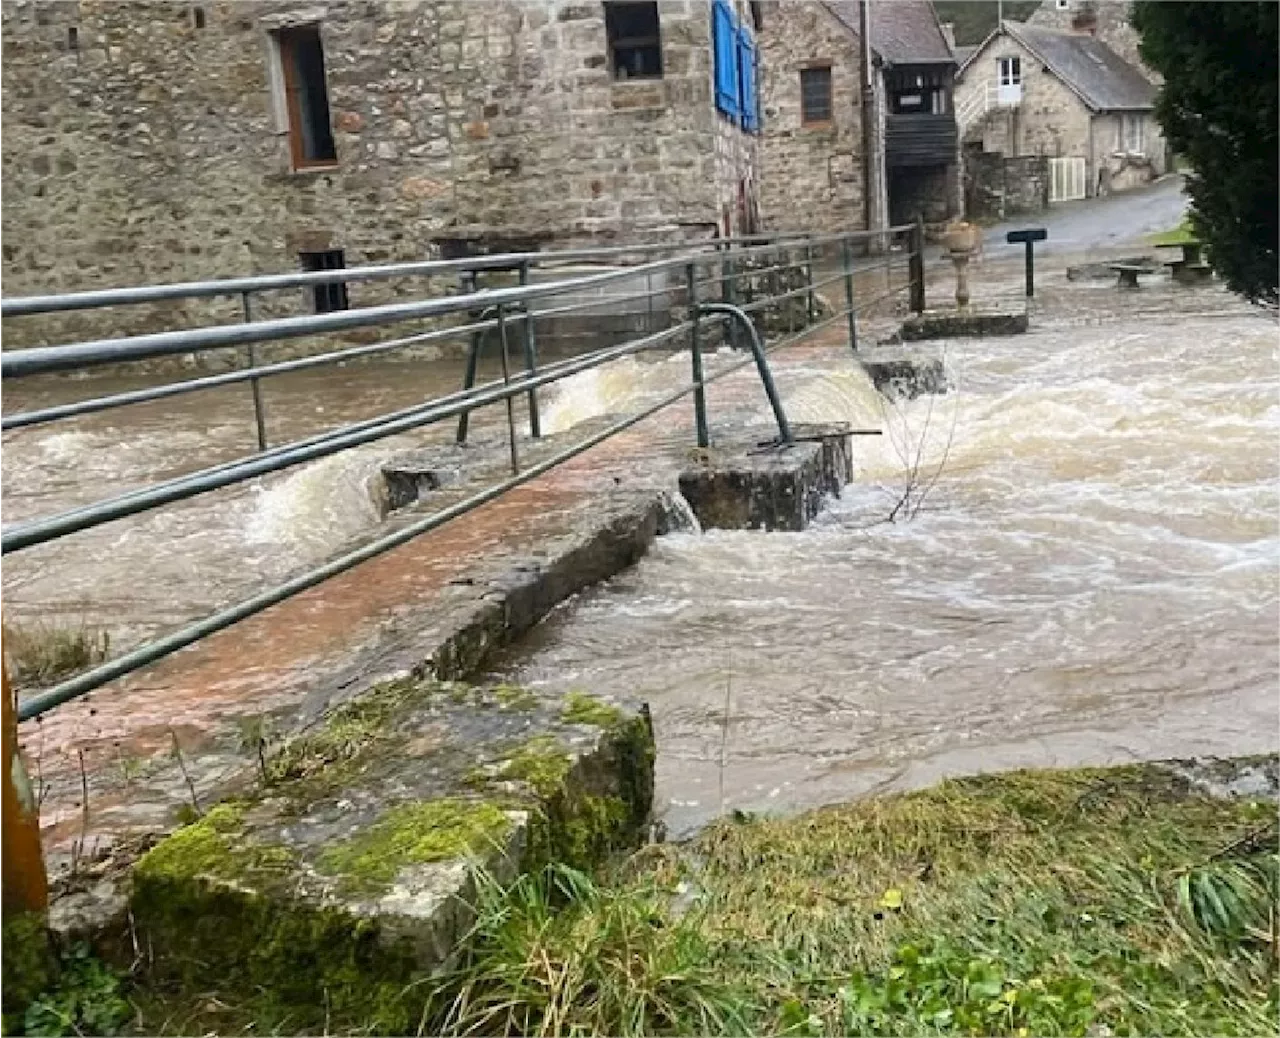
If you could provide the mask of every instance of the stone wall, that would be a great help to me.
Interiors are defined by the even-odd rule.
[[[1145,184],[1168,171],[1167,148],[1162,129],[1154,113],[1141,113],[1143,145],[1141,153],[1128,153],[1124,150],[1122,132],[1122,116],[1118,113],[1102,113],[1094,116],[1092,129],[1095,164],[1093,190],[1100,194],[1123,191]]]
[[[1038,213],[1046,209],[1049,201],[1049,159],[1043,156],[1008,157],[971,147],[967,149],[964,158],[964,179],[966,214],[973,219],[1001,220],[1012,216]]]
[[[762,131],[760,136],[761,206],[766,227],[776,230],[814,230],[830,232],[866,227],[860,81],[861,41],[820,3],[783,3],[766,5],[760,39],[762,75]],[[831,68],[832,119],[822,125],[801,125],[800,71],[806,67],[830,63]]]
[[[16,0],[3,4],[3,211],[5,291],[12,295],[298,270],[299,252],[343,248],[347,266],[411,259],[498,242],[505,247],[708,237],[754,175],[754,141],[716,114],[713,106],[709,10],[704,0],[660,0],[664,78],[622,81],[612,79],[602,3],[561,0],[331,0],[322,4],[283,0]],[[272,76],[272,29],[316,20],[320,22],[337,159],[332,170],[291,172],[287,121]],[[6,322],[5,346],[124,334],[240,317],[233,300],[119,309],[115,312]],[[351,284],[350,303],[357,307],[424,290],[421,282]],[[294,289],[259,300],[262,315],[310,312],[309,294]]]

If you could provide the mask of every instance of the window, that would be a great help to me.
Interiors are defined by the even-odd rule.
[[[997,58],[999,81],[1000,86],[1016,86],[1021,84],[1021,70],[1019,57]]]
[[[741,110],[741,86],[739,68],[739,43],[737,22],[732,10],[723,0],[714,0],[712,7],[712,34],[714,65],[715,104],[719,111],[737,120]]]
[[[1057,10],[1068,10],[1070,6],[1070,0],[1055,0]]]
[[[832,95],[831,70],[829,66],[802,69],[800,73],[802,124],[808,124],[830,122],[832,115]]]
[[[758,33],[764,30],[764,21],[762,5],[758,0],[751,0],[749,5],[754,29]]]
[[[289,129],[292,162],[294,170],[331,166],[336,163],[336,152],[331,128],[323,52],[318,24],[314,24],[281,31],[276,35],[283,78]]]
[[[192,19],[194,28],[198,30],[203,30],[206,26],[206,18],[205,11],[200,7],[195,7],[192,11]]]
[[[1119,135],[1119,150],[1129,154],[1140,155],[1145,154],[1144,141],[1144,129],[1143,116],[1139,114],[1122,114]]]
[[[349,303],[346,284],[342,281],[311,286],[314,313],[320,314],[348,309]],[[303,270],[307,272],[344,269],[345,265],[343,249],[315,252],[303,252],[299,254]]]
[[[610,2],[605,5],[606,31],[615,79],[646,78],[661,78],[663,73],[659,19],[657,2]]]

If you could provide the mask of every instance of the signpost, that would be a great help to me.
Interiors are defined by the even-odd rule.
[[[1007,244],[1025,244],[1025,295],[1029,298],[1034,297],[1034,242],[1046,240],[1048,231],[1044,228],[1029,228],[1021,230],[1008,232],[1006,236]]]

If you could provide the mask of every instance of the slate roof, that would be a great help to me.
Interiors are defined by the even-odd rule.
[[[870,8],[870,34],[873,48],[884,61],[890,64],[952,64],[955,60],[942,32],[931,0],[878,0]],[[859,9],[861,0],[831,0],[825,6],[855,34],[859,32]]]
[[[1007,21],[1003,28],[1012,38],[1034,54],[1094,111],[1149,110],[1154,106],[1156,89],[1137,68],[1127,62],[1098,39],[1087,34],[1059,32]]]
[[[980,48],[976,45],[971,45],[967,46],[962,45],[954,47],[954,56],[958,65],[962,66],[966,64],[971,56]]]

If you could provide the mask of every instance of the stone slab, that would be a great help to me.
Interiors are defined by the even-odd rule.
[[[751,432],[719,443],[704,453],[699,468],[684,471],[679,478],[680,491],[704,528],[802,531],[821,508],[823,496],[836,495],[852,476],[849,444],[850,432],[848,425],[834,423],[830,425],[799,426],[793,432],[794,442],[787,445]]]
[[[898,336],[904,341],[915,341],[961,337],[980,337],[1026,333],[1029,325],[1027,312],[1023,311],[985,312],[927,311],[922,314],[912,316],[903,322]]]
[[[876,346],[863,348],[858,355],[858,360],[880,393],[892,399],[911,399],[928,394],[946,394],[950,385],[943,356],[936,347]]]

